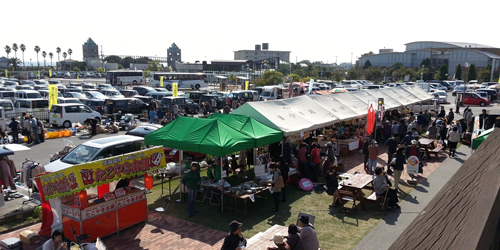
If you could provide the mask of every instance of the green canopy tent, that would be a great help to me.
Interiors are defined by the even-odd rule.
[[[170,123],[150,134],[146,135],[145,140],[145,145],[160,145],[171,148],[208,154],[221,157],[232,153],[238,151],[251,148],[255,145],[254,139],[249,136],[237,131],[224,123],[216,119],[206,119],[180,116]],[[223,202],[221,202],[221,211],[223,211]],[[182,160],[182,150],[180,154]],[[221,191],[221,201],[223,195]]]
[[[283,132],[269,127],[259,122],[250,116],[230,114],[225,114],[215,113],[209,116],[209,118],[213,118],[219,120],[238,131],[254,139],[255,144],[254,144],[253,148],[257,148],[261,146],[268,145],[283,140]]]
[[[216,156],[224,156],[242,150],[254,147],[254,140],[249,136],[237,131],[221,121],[214,119],[206,119],[180,116],[172,121],[172,122],[150,134],[146,135],[145,140],[145,145],[161,145],[165,147],[174,148],[182,150],[208,154]]]
[[[491,129],[486,130],[481,133],[478,137],[473,139],[471,148],[474,150],[476,150],[484,141],[494,129],[495,128],[491,128]]]

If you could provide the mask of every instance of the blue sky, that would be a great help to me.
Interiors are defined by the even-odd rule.
[[[10,9],[3,4],[2,18],[4,22],[0,43],[2,50],[0,56],[5,56],[4,46],[15,44],[26,44],[25,61],[36,60],[35,45],[40,46],[41,50],[54,53],[54,63],[57,59],[56,46],[65,51],[70,47],[73,51],[72,59],[82,60],[82,44],[90,37],[103,48],[104,54],[159,56],[166,56],[168,47],[174,42],[181,48],[183,61],[192,62],[206,60],[232,60],[236,50],[253,49],[256,44],[269,43],[270,50],[291,51],[291,61],[308,59],[312,61],[335,62],[349,62],[362,54],[371,51],[377,52],[382,48],[391,48],[403,52],[405,43],[416,41],[447,41],[477,43],[500,47],[500,38],[490,22],[495,22],[490,10],[500,10],[500,1],[475,1],[471,3],[460,2],[423,0],[414,2],[385,0],[379,1],[360,0],[356,1],[266,1],[258,0],[242,2],[221,0],[209,1],[100,1],[90,0],[83,2],[26,0],[21,4],[12,2]],[[19,50],[18,57],[22,58]]]

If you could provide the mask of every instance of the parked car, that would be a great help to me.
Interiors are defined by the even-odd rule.
[[[135,90],[123,89],[125,90],[119,90],[120,93],[125,97],[132,97],[138,95],[139,95],[137,91]]]
[[[172,110],[174,104],[177,104],[179,109],[180,110],[184,109],[187,113],[195,114],[199,113],[199,108],[200,110],[199,104],[198,104],[194,102],[190,99],[185,97],[177,97],[170,96],[162,98],[161,103],[162,108],[166,111],[171,110]]]
[[[35,89],[31,86],[27,85],[18,85],[14,87],[17,89],[15,90],[33,90]]]
[[[99,123],[101,120],[101,116],[99,112],[94,111],[89,107],[83,104],[67,103],[62,104],[53,104],[50,111],[49,116],[50,124],[55,127],[62,126],[66,128],[71,128],[73,123],[79,123],[83,124],[86,119],[91,118],[95,118]]]
[[[112,85],[108,84],[105,84],[101,83],[97,85],[97,89],[101,90],[106,89],[111,89],[115,90],[115,89]]]
[[[477,93],[482,92],[484,92],[488,94],[490,102],[491,101],[492,101],[496,100],[498,95],[496,90],[494,89],[484,88],[480,88],[482,89],[477,89],[476,91]]]
[[[38,91],[42,97],[44,99],[48,99],[49,97],[49,90],[38,90]],[[60,98],[64,97],[61,92],[58,91],[58,98]]]
[[[446,91],[442,90],[437,90],[439,91],[432,92],[438,95],[438,98],[440,103],[444,103],[444,104],[448,102],[447,99],[447,95]]]
[[[189,92],[186,92],[187,97],[194,101],[195,102],[199,104],[200,104],[200,99],[202,95],[206,94],[205,92],[197,91],[193,91]]]
[[[40,99],[16,99],[14,106],[16,112],[25,112],[44,111],[48,111],[49,103],[48,99],[44,99],[38,98]]]
[[[82,103],[79,99],[75,98],[67,98],[61,97],[63,98],[58,98],[57,101],[58,104],[72,103],[75,104],[82,104]]]
[[[465,86],[463,85],[458,85],[460,86],[456,86],[452,92],[452,96],[456,96],[457,92],[464,92],[465,90]]]
[[[165,88],[153,88],[158,92],[170,92]]]
[[[471,92],[467,92],[463,94],[463,103],[466,105],[479,105],[483,107],[487,105],[490,105],[490,102],[486,99],[482,98],[476,93]]]
[[[135,85],[132,89],[137,91],[139,95],[145,96],[148,93],[153,92],[157,92],[154,88],[148,87],[136,86]]]
[[[104,88],[106,89],[101,89],[101,93],[109,98],[123,98],[126,97],[122,95],[118,90],[114,89],[110,89]]]
[[[163,127],[162,125],[156,124],[149,124],[145,125],[141,125],[131,130],[126,132],[127,135],[131,135],[135,136],[144,137],[149,134]]]
[[[163,147],[166,160],[167,163],[172,162],[179,162],[179,154],[180,154],[178,149],[164,148]],[[206,154],[194,152],[187,151],[183,151],[183,154],[184,158],[198,159],[202,159],[206,158]]]
[[[103,100],[108,99],[108,97],[99,92],[95,91],[85,91],[82,93],[86,95],[85,96],[89,99],[99,99]]]
[[[97,89],[96,85],[89,83],[85,83],[81,84],[82,89],[85,90],[93,89]]]
[[[153,100],[160,101],[165,97],[171,96],[174,94],[171,92],[150,92],[145,94],[146,97],[151,97]]]
[[[27,85],[32,86],[36,85],[34,81],[26,80],[22,80],[20,83],[20,85]]]
[[[16,91],[15,96],[16,99],[35,99],[42,98],[42,97],[38,91],[32,90],[18,90],[20,91]]]
[[[147,113],[148,108],[148,104],[147,104],[140,100],[135,98],[117,98],[115,99],[108,99],[104,102],[103,107],[103,113],[106,114],[111,114],[116,113],[120,110],[123,114],[127,113],[136,114],[142,114],[145,109]]]
[[[217,98],[216,101],[217,99],[216,104],[217,102],[216,108],[220,110],[225,106],[225,98],[223,98],[219,95],[215,94],[205,94],[201,96],[199,102],[200,104],[204,102],[206,102],[212,99],[213,98]]]
[[[73,149],[62,158],[45,165],[45,170],[48,172],[55,172],[75,165],[111,157],[129,153],[145,149],[144,138],[126,135],[119,135],[116,136],[92,140],[84,142]]]
[[[86,99],[88,100],[84,100],[81,102],[93,110],[100,113],[101,115],[104,114],[103,107],[105,101],[100,99]]]

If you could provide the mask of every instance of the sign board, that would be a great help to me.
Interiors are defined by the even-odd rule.
[[[110,193],[106,193],[102,195],[105,201],[108,201],[116,198],[115,194],[113,193],[115,192],[108,192]]]
[[[49,90],[49,110],[51,109],[52,105],[57,104],[58,92],[58,87],[55,85],[51,84],[48,86]]]
[[[174,97],[177,97],[178,95],[178,83],[173,83],[172,88],[172,93]]]
[[[480,126],[480,118],[479,116],[475,116],[473,127],[473,132],[471,138],[472,140],[477,138],[481,133],[483,130]]]
[[[414,156],[410,156],[408,159],[407,170],[408,174],[418,175],[419,161],[418,157]]]
[[[125,188],[119,188],[114,191],[116,197],[120,197],[125,195],[126,193],[124,189]]]
[[[73,166],[56,172],[46,174],[39,177],[42,185],[44,197],[46,199],[72,194],[88,188],[92,186],[100,185],[106,183],[116,180],[143,174],[150,170],[166,166],[164,154],[162,147],[155,147],[118,156],[103,159]]]
[[[160,86],[163,87],[164,86],[164,82],[163,81],[164,77],[162,76],[160,76]]]

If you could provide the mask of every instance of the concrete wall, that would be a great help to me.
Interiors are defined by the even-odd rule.
[[[130,65],[129,69],[132,70],[146,70],[148,68],[148,64],[131,63],[130,63]]]

